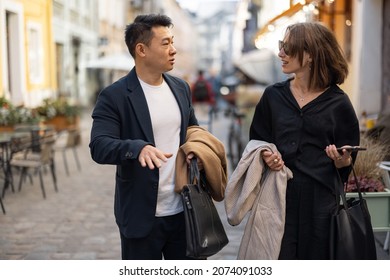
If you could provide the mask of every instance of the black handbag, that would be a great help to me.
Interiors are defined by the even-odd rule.
[[[369,212],[366,201],[362,195],[359,182],[352,164],[352,169],[358,192],[358,198],[351,198],[347,200],[342,182],[337,189],[336,194],[341,196],[342,202],[335,213],[331,216],[330,235],[330,259],[339,260],[373,260],[377,259],[375,241]]]
[[[229,241],[218,213],[210,195],[206,187],[205,177],[200,175],[197,164],[196,158],[193,158],[189,167],[189,183],[184,186],[181,193],[184,210],[186,230],[186,235],[187,245],[186,256],[198,259],[204,259],[217,253],[225,246],[227,245]]]

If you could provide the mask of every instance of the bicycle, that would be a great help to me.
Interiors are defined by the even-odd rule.
[[[239,161],[240,161],[244,148],[244,144],[242,132],[242,119],[245,117],[244,113],[239,112],[238,108],[234,105],[230,105],[225,112],[225,116],[230,116],[231,120],[229,127],[228,138],[228,147],[227,155],[233,170],[237,167]]]
[[[212,133],[213,117],[215,114],[215,110],[214,105],[210,104],[206,102],[194,102],[193,105],[195,111],[196,117],[197,115],[199,125],[207,127],[207,130],[211,133]]]

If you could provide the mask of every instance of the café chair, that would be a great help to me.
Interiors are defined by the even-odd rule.
[[[6,214],[5,208],[2,200],[2,198],[0,195],[0,205],[2,209],[3,214]]]
[[[0,158],[1,168],[6,168],[3,161],[5,160],[2,155],[4,151],[0,150],[1,154],[0,152]],[[5,208],[3,203],[2,198],[3,195],[1,193],[0,198],[0,204],[3,214],[6,214]],[[6,176],[6,171],[5,169],[4,172],[5,175],[3,176]],[[7,180],[5,177],[4,180]],[[3,191],[4,193],[4,190]]]
[[[10,187],[13,193],[14,191],[15,193],[13,179],[12,170],[9,163],[12,155],[20,151],[26,147],[26,145],[31,145],[31,137],[30,133],[19,132],[15,132],[10,135],[7,140],[2,143],[1,158],[1,167],[4,178],[3,190],[2,191],[1,198],[4,198],[6,190]]]
[[[36,144],[36,138],[33,143],[31,141],[29,146],[18,152],[13,155],[10,162],[11,167],[19,169],[20,173],[19,185],[18,190],[21,191],[22,184],[25,180],[27,175],[31,175],[32,174],[27,172],[31,170],[35,172],[34,173],[39,175],[40,184],[43,198],[46,198],[46,195],[43,177],[44,168],[49,167],[51,172],[52,177],[55,191],[58,192],[57,183],[57,179],[55,170],[54,151],[54,146],[56,139],[55,133],[47,133],[39,139],[39,151],[34,147]]]
[[[66,154],[68,150],[72,150],[78,170],[81,170],[81,166],[79,160],[77,152],[77,148],[81,143],[81,134],[79,129],[75,128],[69,128],[68,130],[64,130],[59,133],[58,137],[54,146],[54,150],[57,152],[61,152],[62,154],[65,170],[67,175],[69,176],[69,169]]]

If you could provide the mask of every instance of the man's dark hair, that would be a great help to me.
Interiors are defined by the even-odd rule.
[[[127,25],[125,29],[125,42],[129,51],[133,58],[135,58],[135,47],[138,43],[142,43],[149,46],[151,40],[153,36],[152,28],[158,26],[171,27],[173,26],[172,21],[169,17],[165,15],[155,14],[151,14],[147,15],[138,15],[135,19],[133,23]]]

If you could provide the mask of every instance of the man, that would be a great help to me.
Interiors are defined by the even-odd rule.
[[[125,33],[125,42],[135,62],[135,67],[124,77],[101,91],[92,115],[93,121],[91,133],[90,149],[93,160],[100,164],[113,164],[117,166],[114,210],[121,237],[122,259],[186,259],[185,223],[180,195],[174,192],[175,164],[176,155],[180,145],[184,143],[187,127],[193,125],[198,125],[191,103],[190,87],[182,80],[164,73],[173,69],[176,51],[171,33],[172,21],[167,15],[138,15],[133,23],[126,26]]]

